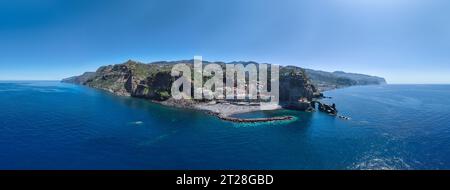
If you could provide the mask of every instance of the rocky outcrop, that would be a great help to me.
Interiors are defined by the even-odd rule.
[[[331,115],[337,115],[337,111],[338,112],[336,108],[335,104],[330,105],[322,103],[320,104],[319,105],[319,111],[327,113]]]
[[[308,78],[303,69],[296,67],[289,66],[287,67],[282,67],[280,70],[280,103],[283,107],[291,109],[302,110],[307,110],[310,106],[310,101],[319,93],[317,90]]]
[[[315,100],[311,102],[312,109],[318,107],[318,110],[322,112],[326,113],[330,115],[337,116],[338,111],[335,104],[334,103],[330,105],[326,104],[316,100]],[[342,115],[341,117],[343,117]]]

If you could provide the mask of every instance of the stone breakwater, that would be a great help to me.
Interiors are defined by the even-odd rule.
[[[217,117],[222,120],[227,121],[239,123],[256,123],[263,122],[280,121],[291,120],[295,118],[292,116],[285,116],[265,118],[239,118],[233,117],[233,115],[258,111],[261,111],[260,106],[253,105],[237,105],[229,103],[218,103],[214,104],[209,103],[197,104],[194,108],[207,111],[208,114],[213,115]],[[273,110],[279,109],[283,108],[281,106],[273,108]]]
[[[212,112],[207,112],[211,115],[213,115],[217,117],[222,120],[227,121],[239,123],[259,123],[264,122],[281,121],[292,120],[295,118],[292,116],[282,116],[278,117],[262,118],[237,118],[220,114]]]

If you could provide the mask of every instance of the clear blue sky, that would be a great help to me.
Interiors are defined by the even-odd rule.
[[[195,55],[202,55],[205,60],[220,61],[248,60],[298,66],[329,71],[339,70],[383,76],[391,83],[450,83],[450,1],[445,0],[245,0],[56,0],[0,0],[0,80],[37,79],[58,79],[95,70],[98,66],[123,62],[130,59],[146,62],[161,60],[191,59]]]

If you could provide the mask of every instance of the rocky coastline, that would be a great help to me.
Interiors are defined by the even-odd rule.
[[[244,123],[265,122],[275,121],[292,120],[293,116],[288,116],[269,118],[262,118],[244,119],[231,117],[236,114],[260,111],[259,101],[253,101],[219,100],[215,101],[181,100],[174,100],[171,96],[171,85],[177,79],[170,75],[173,65],[180,63],[193,67],[193,60],[166,62],[157,62],[146,64],[130,60],[121,64],[102,66],[94,72],[87,72],[81,75],[63,79],[62,82],[77,84],[107,91],[120,96],[127,96],[146,99],[167,106],[189,109],[202,110],[223,120],[227,121]],[[306,70],[299,67],[291,66],[281,67],[279,73],[280,99],[279,106],[272,109],[291,109],[303,111],[315,111],[315,102],[324,97],[319,88],[316,87],[317,81],[312,81],[309,77]],[[331,115],[337,115],[337,110],[335,106],[330,106],[325,104],[319,103],[319,111],[325,112]],[[204,61],[205,65],[213,63],[224,67],[228,64],[243,64],[241,65],[253,64],[258,65],[258,63],[252,62],[233,62],[229,63]],[[334,85],[329,76],[327,77],[326,84]],[[322,79],[315,76],[315,78]]]

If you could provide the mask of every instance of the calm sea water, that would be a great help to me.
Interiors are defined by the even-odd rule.
[[[442,85],[396,85],[353,87],[327,92],[326,95],[334,98],[325,100],[336,103],[341,114],[353,118],[349,122],[321,113],[308,113],[293,111],[262,112],[241,115],[245,117],[287,115],[297,116],[295,121],[248,125],[225,122],[198,111],[190,111],[165,107],[139,99],[119,97],[97,90],[84,87],[56,82],[0,82],[0,169],[450,169],[450,97],[450,86]]]

